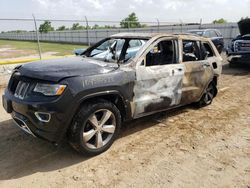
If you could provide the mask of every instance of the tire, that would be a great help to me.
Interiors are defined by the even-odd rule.
[[[216,90],[217,90],[215,85],[212,81],[205,90],[205,91],[202,96],[200,100],[197,104],[198,107],[201,108],[199,107],[204,107],[210,105],[212,103],[213,99],[214,98],[216,94]]]
[[[82,154],[90,156],[97,155],[105,151],[110,148],[117,136],[119,132],[121,125],[121,116],[120,112],[115,105],[110,102],[103,100],[99,100],[96,102],[91,102],[82,105],[80,109],[75,116],[70,128],[69,133],[69,142],[72,147],[77,151]]]

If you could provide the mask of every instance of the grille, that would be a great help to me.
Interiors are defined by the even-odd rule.
[[[19,81],[15,91],[14,96],[20,99],[24,99],[25,96],[27,92],[29,87],[29,83],[23,81]]]
[[[246,41],[236,41],[235,45],[235,49],[237,52],[241,52],[250,51],[250,41],[248,40]]]

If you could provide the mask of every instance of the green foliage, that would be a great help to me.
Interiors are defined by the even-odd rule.
[[[227,20],[226,20],[222,18],[221,18],[217,20],[215,20],[214,19],[213,24],[222,24],[227,23]]]
[[[65,28],[67,27],[63,25],[59,27],[58,26],[57,31],[61,31],[68,30],[68,28]]]
[[[249,19],[248,15],[247,17],[241,17],[240,21]]]
[[[73,23],[73,26],[72,24],[71,30],[82,30],[87,28],[84,26],[82,26],[78,23]]]
[[[42,33],[46,33],[50,31],[54,31],[54,29],[51,25],[51,22],[47,20],[45,21],[44,22],[44,23],[39,26],[39,32]]]
[[[0,33],[20,33],[27,32],[29,31],[23,30],[13,30],[11,31],[3,31]]]
[[[134,12],[130,14],[129,13],[128,17],[124,18],[120,23],[120,26],[123,28],[138,28],[142,27],[142,26],[139,21],[138,18]]]
[[[99,26],[98,24],[94,24],[96,25],[92,26],[92,29],[107,29],[116,28],[116,27],[114,24],[113,26],[109,25]]]

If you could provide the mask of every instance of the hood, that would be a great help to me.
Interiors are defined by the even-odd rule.
[[[75,57],[47,60],[43,60],[25,64],[19,67],[19,72],[23,75],[29,77],[45,80],[58,82],[60,80],[67,77],[82,76],[88,76],[98,74],[102,74],[110,72],[118,68],[118,65],[114,63],[106,63],[101,61],[95,60],[88,58],[84,58],[80,56]]]
[[[245,19],[243,20],[242,20],[238,22],[238,26],[240,31],[241,36],[248,34],[250,34],[250,19]]]

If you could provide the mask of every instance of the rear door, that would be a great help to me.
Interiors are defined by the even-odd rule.
[[[184,73],[184,65],[178,63],[178,55],[177,39],[161,39],[153,44],[145,53],[143,60],[137,64],[136,69],[136,79],[134,89],[134,117],[138,117],[143,115],[152,113],[152,112],[164,110],[180,104],[181,97],[182,91],[182,81]]]
[[[181,102],[182,105],[191,103],[197,101],[201,96],[203,92],[210,80],[212,80],[213,76],[213,70],[210,63],[206,58],[205,60],[205,55],[201,53],[201,45],[200,41],[190,40],[182,40],[182,48],[183,50],[182,63],[185,67],[185,72],[183,80],[183,84]]]

